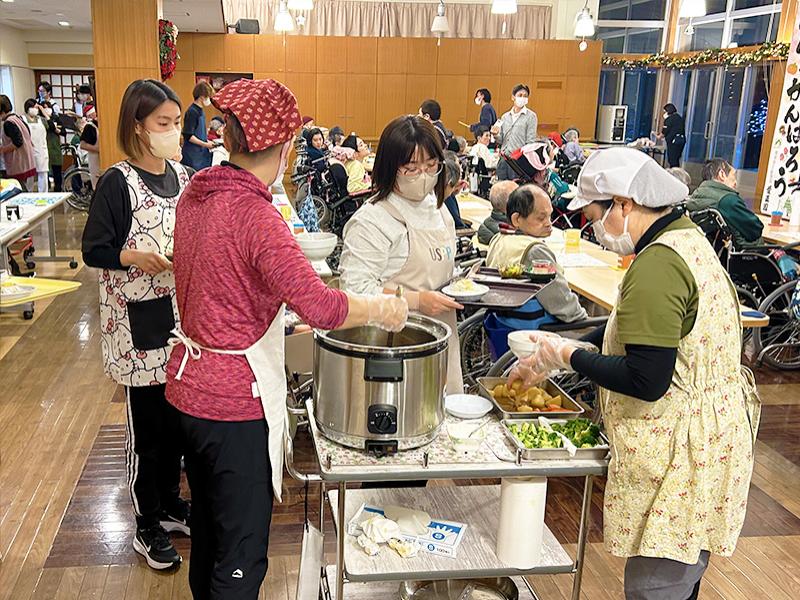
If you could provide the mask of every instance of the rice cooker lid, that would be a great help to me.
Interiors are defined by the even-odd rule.
[[[329,331],[315,330],[315,340],[318,345],[332,351],[354,356],[372,357],[377,356],[412,358],[433,355],[446,349],[451,330],[446,324],[422,315],[409,315],[406,327],[392,336],[392,346],[388,346],[389,332],[373,326],[364,326],[341,330]]]

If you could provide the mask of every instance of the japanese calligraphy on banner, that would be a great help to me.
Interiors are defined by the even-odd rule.
[[[800,12],[799,10],[794,28],[787,63],[786,72],[781,92],[780,106],[772,142],[765,186],[761,204],[762,213],[770,214],[779,210],[785,217],[789,217],[793,211],[800,213]]]

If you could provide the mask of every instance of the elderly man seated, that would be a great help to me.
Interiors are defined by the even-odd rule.
[[[553,266],[556,272],[555,279],[540,291],[535,298],[521,308],[512,316],[496,314],[484,321],[492,345],[498,346],[497,337],[492,335],[493,331],[502,327],[506,337],[509,331],[517,329],[536,329],[539,325],[556,321],[570,323],[588,318],[585,309],[580,305],[577,295],[570,290],[562,269],[554,253],[544,242],[553,232],[551,220],[553,210],[549,195],[538,185],[527,184],[518,188],[509,195],[506,213],[515,231],[507,232],[502,230],[491,239],[486,262],[487,266],[493,268],[519,263],[525,268],[530,268],[534,261],[543,261]],[[530,313],[530,318],[520,318],[522,313]]]
[[[490,190],[489,199],[492,206],[492,211],[490,216],[486,218],[479,228],[477,233],[479,244],[488,245],[492,239],[500,230],[501,226],[511,227],[510,223],[506,214],[506,210],[508,199],[510,194],[519,187],[517,183],[511,180],[506,180],[495,183]]]

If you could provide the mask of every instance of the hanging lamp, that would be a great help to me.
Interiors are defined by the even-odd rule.
[[[679,18],[695,18],[707,15],[706,0],[683,0],[679,12]]]
[[[282,32],[293,31],[295,27],[294,20],[289,12],[285,1],[281,0],[279,3],[279,9],[275,17],[274,28],[276,32]]]
[[[494,14],[503,15],[502,32],[503,36],[506,32],[507,28],[506,15],[517,13],[517,0],[492,0],[491,13]]]
[[[579,44],[579,50],[582,52],[588,48],[587,37],[593,37],[595,34],[595,25],[593,17],[588,6],[588,0],[586,0],[584,7],[577,13],[575,19],[574,36],[577,38],[581,38],[581,42]]]
[[[449,32],[449,24],[446,16],[445,15],[445,7],[444,0],[440,0],[437,10],[437,14],[434,19],[431,26],[431,32],[435,34],[437,38],[437,46],[440,45],[443,35]]]
[[[312,10],[314,7],[313,0],[288,0],[287,6],[289,10]]]

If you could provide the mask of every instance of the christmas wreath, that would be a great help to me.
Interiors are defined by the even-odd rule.
[[[628,69],[645,68],[651,68],[682,69],[710,63],[721,64],[732,66],[744,66],[768,60],[787,60],[789,45],[785,43],[775,42],[767,42],[751,50],[744,51],[732,49],[709,49],[687,55],[681,54],[658,53],[634,60],[618,59],[611,55],[604,55],[602,61],[604,65]]]
[[[177,52],[177,48],[176,44],[178,33],[177,27],[170,21],[163,19],[159,19],[159,48],[160,68],[162,81],[165,81],[172,77],[176,67],[176,61],[180,58]]]

